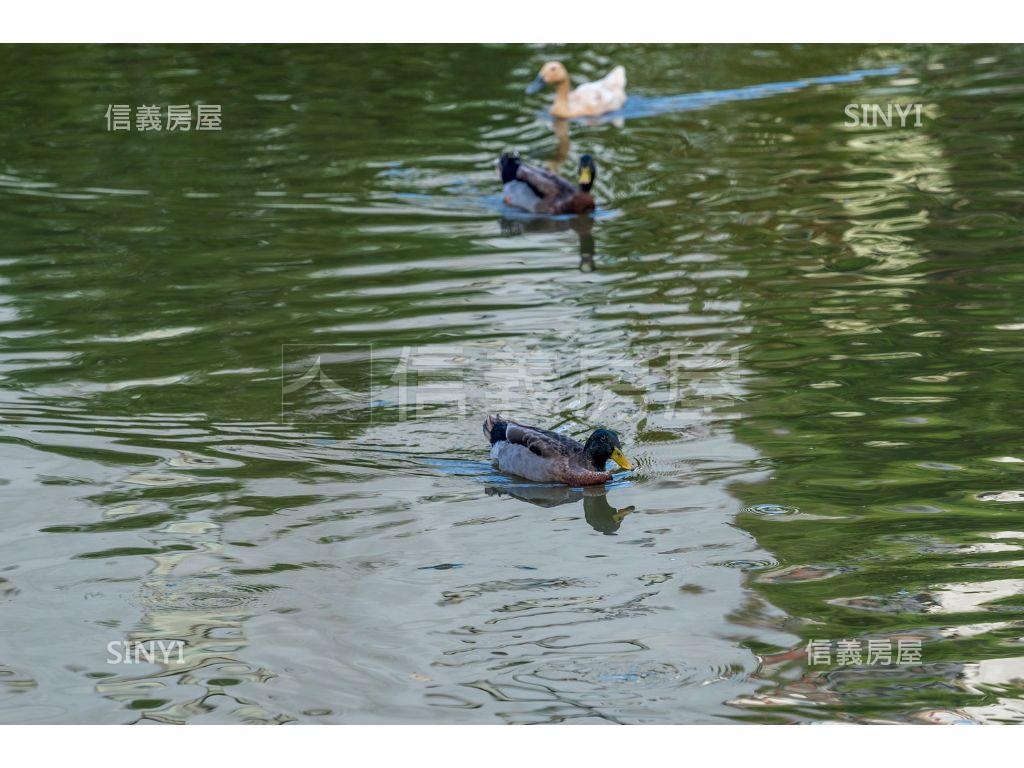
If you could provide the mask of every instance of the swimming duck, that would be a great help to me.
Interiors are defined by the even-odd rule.
[[[581,214],[594,210],[596,203],[590,191],[596,178],[597,170],[596,164],[590,155],[582,155],[578,168],[578,186],[551,172],[525,164],[514,154],[504,153],[499,160],[499,168],[503,184],[503,199],[506,204],[535,213],[554,214]]]
[[[619,438],[614,431],[602,428],[595,430],[584,444],[558,433],[509,421],[497,414],[486,418],[482,429],[490,442],[492,459],[499,470],[517,475],[535,482],[563,483],[575,487],[603,484],[612,479],[612,473],[605,470],[609,458],[624,470],[632,470],[633,466],[622,452]]]
[[[571,83],[568,71],[562,63],[557,61],[549,61],[543,65],[538,75],[526,90],[528,94],[535,93],[547,85],[555,85],[555,99],[548,113],[557,118],[568,118],[600,115],[620,109],[626,101],[626,75],[624,67],[616,66],[602,79],[582,84],[572,91],[570,87]]]

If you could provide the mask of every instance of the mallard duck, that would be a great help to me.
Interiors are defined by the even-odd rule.
[[[555,85],[555,99],[548,113],[557,118],[566,118],[595,116],[618,110],[623,106],[626,100],[626,75],[624,67],[616,66],[602,79],[582,84],[572,90],[568,71],[562,63],[557,61],[549,61],[543,65],[535,80],[527,87],[526,92],[530,94],[535,93],[547,85]]]
[[[596,178],[597,170],[596,164],[589,154],[580,158],[578,169],[578,186],[549,171],[525,164],[515,154],[505,153],[499,158],[499,168],[503,184],[503,200],[508,205],[535,213],[552,214],[581,214],[594,210],[596,203],[590,191]]]
[[[612,479],[612,473],[605,470],[609,458],[624,470],[632,470],[633,466],[622,452],[619,438],[615,432],[602,428],[595,430],[584,444],[558,433],[513,422],[496,415],[486,417],[482,428],[491,445],[491,457],[498,469],[537,482],[563,483],[575,487],[603,484]]]

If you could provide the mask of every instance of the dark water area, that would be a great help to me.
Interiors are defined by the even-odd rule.
[[[150,46],[0,46],[4,77],[0,147],[0,723],[1020,722],[1024,717],[1024,453],[1019,392],[1024,348],[1024,49],[1018,46]],[[583,437],[599,424],[615,428],[637,469],[601,490],[527,484],[493,470],[479,422],[493,411]],[[536,219],[503,208],[493,161],[506,149],[570,175],[582,152],[598,159],[598,211],[592,219]],[[553,123],[539,113],[551,95],[522,95],[541,64],[555,57],[580,80],[626,66],[631,100],[615,120]],[[107,131],[108,105],[221,105],[222,131]],[[922,104],[922,126],[848,125],[847,104]],[[181,656],[112,664],[110,647],[179,640]],[[839,648],[917,648],[900,663],[838,658]],[[830,663],[811,663],[809,642],[829,643]]]

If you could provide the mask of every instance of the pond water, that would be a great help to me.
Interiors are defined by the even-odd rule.
[[[1020,388],[1024,351],[1024,51],[1021,47],[863,46],[0,47],[6,83],[0,125],[0,509],[0,722],[13,723],[431,722],[435,723],[992,722],[1024,720],[1024,452]],[[479,422],[493,411],[583,437],[599,424],[618,430],[637,471],[587,492],[522,483],[492,470]],[[597,158],[599,212],[589,220],[530,219],[502,208],[493,160],[507,148],[568,174],[584,151]],[[544,60],[558,57],[587,79],[623,63],[637,110],[613,120],[552,124],[523,89]],[[107,106],[199,104],[221,105],[222,131],[107,131]],[[846,104],[922,104],[921,126],[847,126]],[[150,648],[177,643],[171,656],[117,664],[119,648]],[[813,640],[830,658],[808,656]]]

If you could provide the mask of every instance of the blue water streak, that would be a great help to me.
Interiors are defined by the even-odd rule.
[[[629,96],[622,109],[596,117],[579,118],[578,122],[598,123],[652,116],[675,112],[696,110],[731,102],[766,98],[772,96],[804,89],[813,86],[858,82],[869,77],[894,75],[902,71],[900,65],[881,68],[857,70],[848,73],[807,78],[789,81],[754,85],[737,88],[658,97]],[[551,119],[547,113],[543,113],[543,117]]]

